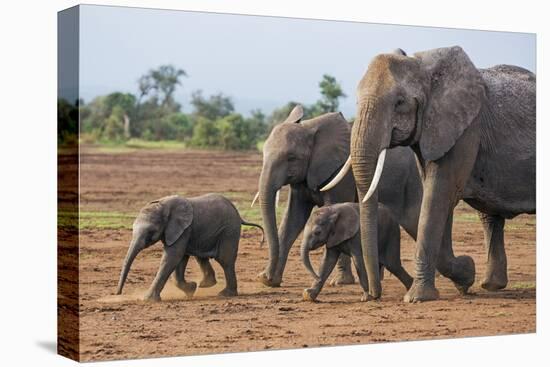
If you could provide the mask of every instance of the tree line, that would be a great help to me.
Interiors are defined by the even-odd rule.
[[[183,112],[182,106],[174,98],[174,93],[188,75],[184,70],[170,65],[163,65],[155,69],[151,69],[137,80],[137,94],[116,92],[94,98],[88,104],[81,100],[73,104],[63,100],[58,100],[58,139],[61,145],[68,140],[70,130],[75,132],[79,120],[81,138],[87,142],[99,143],[106,142],[122,142],[132,139],[139,139],[155,141],[168,140],[178,140],[189,146],[234,150],[255,148],[258,142],[263,141],[274,125],[284,120],[292,109],[299,102],[291,101],[266,115],[259,109],[252,110],[247,117],[235,111],[234,103],[231,97],[221,93],[205,96],[201,90],[191,92],[190,113]],[[340,98],[346,97],[336,79],[332,76],[324,74],[319,83],[321,98],[312,105],[303,105],[305,118],[311,118],[327,112],[337,111]]]

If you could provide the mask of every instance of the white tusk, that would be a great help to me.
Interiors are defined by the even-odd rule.
[[[253,207],[255,203],[259,196],[259,190],[255,195],[251,204],[250,207]]]
[[[279,189],[276,193],[276,197],[275,201],[276,203],[276,207],[280,206],[279,205],[280,191]]]
[[[344,165],[336,176],[326,185],[322,188],[319,190],[323,192],[327,191],[335,187],[344,177],[347,173],[351,167],[351,156],[349,156]]]
[[[372,195],[375,191],[376,189],[383,170],[385,157],[386,153],[386,149],[385,149],[380,152],[375,170],[374,176],[370,186],[367,193],[361,202],[365,203]]]

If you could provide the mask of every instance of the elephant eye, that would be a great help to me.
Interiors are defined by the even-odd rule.
[[[395,108],[396,110],[403,106],[405,103],[405,102],[404,98],[400,97],[399,97],[395,103]]]
[[[289,155],[288,157],[288,161],[291,162],[298,160],[296,159],[298,158],[294,155]]]

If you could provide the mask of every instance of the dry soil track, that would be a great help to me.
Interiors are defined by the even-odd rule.
[[[510,283],[505,291],[490,293],[480,288],[478,283],[486,265],[481,226],[473,210],[462,204],[457,208],[453,235],[455,254],[471,254],[475,260],[478,278],[470,296],[459,296],[450,281],[441,277],[436,280],[442,300],[421,304],[406,304],[401,301],[405,290],[395,277],[386,274],[382,301],[360,303],[360,286],[326,287],[320,295],[318,303],[302,302],[301,292],[312,280],[299,261],[298,246],[293,247],[282,288],[267,288],[255,280],[267,261],[267,247],[259,248],[261,233],[253,228],[245,229],[241,240],[237,268],[240,297],[219,300],[215,295],[223,286],[223,274],[218,264],[214,264],[219,284],[212,288],[199,290],[194,299],[189,300],[169,282],[162,295],[161,303],[146,303],[138,300],[154,278],[162,252],[161,246],[157,245],[141,253],[135,261],[122,296],[113,296],[130,235],[132,217],[146,201],[174,193],[191,196],[209,192],[223,193],[235,202],[245,219],[259,221],[259,210],[248,208],[254,195],[261,166],[261,154],[254,152],[139,150],[104,151],[94,148],[84,148],[81,157],[81,183],[80,296],[81,351],[83,360],[132,358],[151,356],[182,355],[365,343],[534,332],[536,324],[535,251],[535,216],[521,216],[507,222],[506,245]],[[403,231],[402,242],[404,266],[412,273],[414,243]],[[190,261],[188,279],[198,279],[200,275],[196,261]],[[315,252],[312,260],[317,264],[322,253]]]

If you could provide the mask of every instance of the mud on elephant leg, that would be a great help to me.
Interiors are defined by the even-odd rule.
[[[447,221],[437,264],[437,270],[444,276],[452,280],[458,291],[462,294],[467,294],[469,289],[473,284],[475,280],[475,264],[472,258],[466,255],[455,257],[452,247],[452,233],[453,215],[452,212]]]
[[[351,265],[351,259],[349,255],[341,254],[338,261],[337,266],[337,273],[330,282],[330,286],[337,286],[351,284],[355,284],[355,279],[352,272]]]
[[[484,230],[485,245],[487,253],[487,266],[484,278],[481,282],[481,287],[490,291],[495,291],[505,288],[508,282],[507,273],[507,259],[504,244],[504,229],[505,219],[497,215],[489,215],[479,212],[479,216],[483,226]]]

